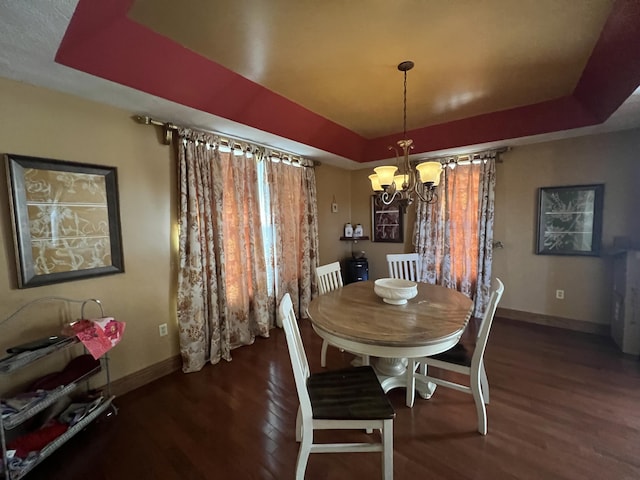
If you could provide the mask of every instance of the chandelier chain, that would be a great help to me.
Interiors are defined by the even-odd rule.
[[[406,134],[406,121],[407,101],[406,103],[407,95],[407,72],[405,69],[404,74],[404,88],[403,109],[403,139],[406,139],[407,135]]]

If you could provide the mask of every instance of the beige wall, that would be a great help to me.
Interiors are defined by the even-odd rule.
[[[132,122],[131,113],[66,95],[0,78],[0,151],[118,167],[125,273],[27,289],[17,289],[14,250],[5,176],[0,174],[0,303],[0,322],[27,301],[47,296],[96,297],[103,302],[106,314],[128,323],[124,339],[111,353],[112,376],[115,380],[179,354],[175,313],[175,160],[169,147],[160,144],[158,130]],[[609,245],[615,235],[640,235],[639,195],[640,173],[638,156],[640,132],[638,130],[521,147],[506,154],[504,163],[499,165],[496,198],[496,239],[503,242],[506,248],[495,252],[494,274],[502,278],[507,286],[502,307],[603,323],[608,323],[609,294],[608,261],[603,258],[537,256],[533,254],[536,189],[542,186],[605,182],[604,242]],[[369,168],[351,172],[323,164],[316,169],[320,234],[320,264],[344,259],[354,251],[364,250],[370,262],[370,279],[387,276],[385,254],[411,251],[412,209],[405,217],[405,244],[396,244],[361,241],[356,244],[339,240],[345,222],[361,223],[370,236],[371,220]],[[15,343],[49,334],[58,328],[60,317],[73,321],[78,312],[42,306],[0,325],[0,351]],[[169,323],[169,336],[158,337],[158,324]],[[566,301],[557,301],[552,294],[558,288],[565,289]],[[334,194],[339,212],[330,212]]]
[[[537,189],[541,187],[601,183],[605,184],[603,223],[603,247],[611,246],[615,236],[633,236],[640,239],[637,209],[640,202],[638,187],[640,180],[640,130],[631,130],[607,134],[517,147],[504,155],[504,162],[497,167],[495,239],[504,242],[505,248],[494,252],[493,273],[504,281],[506,289],[500,306],[512,309],[604,324],[609,324],[611,281],[611,261],[609,257],[554,256],[534,254],[537,210]],[[555,298],[556,288],[565,290],[565,300]]]
[[[518,147],[503,155],[504,162],[497,165],[495,239],[503,242],[506,248],[494,251],[493,274],[505,281],[506,289],[500,307],[528,312],[604,324],[609,324],[610,292],[610,258],[534,255],[537,207],[537,191],[538,187],[598,183],[605,183],[603,244],[611,247],[614,236],[629,236],[640,240],[640,217],[637,213],[640,195],[640,130],[626,131]],[[368,179],[371,168],[347,172],[337,169],[325,170],[326,176],[318,181],[318,196],[325,189],[344,188],[343,176],[350,173],[351,215],[339,218],[320,214],[320,228],[325,252],[332,243],[334,259],[344,251],[338,248],[340,231],[345,221],[360,222],[370,236],[371,228],[370,184]],[[404,218],[404,244],[358,242],[353,250],[364,250],[369,260],[370,279],[387,277],[385,254],[413,252],[412,237],[415,209],[411,206]],[[555,299],[555,289],[565,289],[565,300]],[[328,211],[329,207],[321,204],[318,209]]]
[[[404,217],[405,244],[379,243],[368,240],[353,242],[339,241],[345,223],[350,222],[354,225],[358,223],[362,224],[365,236],[371,237],[371,191],[368,176],[371,172],[369,168],[355,171],[349,171],[334,167],[323,165],[316,168],[320,240],[320,265],[351,257],[352,252],[364,251],[369,263],[369,279],[375,279],[388,276],[386,261],[386,253],[399,253],[411,251],[411,243],[410,234],[415,216],[412,210]],[[331,213],[331,204],[334,194],[340,208],[337,214]]]
[[[352,242],[340,241],[346,223],[352,221],[351,208],[351,193],[350,184],[351,180],[349,172],[342,169],[323,164],[315,168],[318,205],[317,203],[319,231],[319,266],[337,261],[341,261],[351,255]],[[331,204],[335,201],[339,207],[336,213],[332,213]]]
[[[159,144],[156,129],[137,124],[130,118],[132,113],[0,78],[0,153],[12,153],[117,167],[125,273],[25,289],[17,289],[14,249],[5,174],[0,175],[0,322],[26,302],[45,296],[62,296],[80,299],[95,297],[102,301],[106,314],[127,323],[124,339],[111,353],[112,379],[117,379],[178,354],[177,328],[175,316],[174,272],[175,230],[175,164],[169,147]],[[79,311],[62,311],[61,304],[48,304],[28,310],[15,319],[0,326],[0,350],[4,351],[10,345],[44,335],[57,333],[59,318],[63,316],[76,320]],[[168,323],[170,335],[160,338],[158,332],[158,324]]]

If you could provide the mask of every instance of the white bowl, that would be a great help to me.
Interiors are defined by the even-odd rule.
[[[382,298],[385,303],[396,305],[401,305],[406,304],[408,299],[414,298],[417,294],[417,283],[412,281],[402,279],[390,278],[384,278],[374,281],[374,291],[378,296]]]

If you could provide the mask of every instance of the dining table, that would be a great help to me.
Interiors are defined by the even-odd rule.
[[[413,386],[424,399],[430,396],[427,382],[412,382],[415,373],[407,367],[409,359],[429,356],[444,352],[457,344],[472,315],[473,301],[456,290],[417,281],[417,295],[401,305],[388,304],[374,292],[374,281],[368,280],[348,284],[342,287],[316,297],[310,302],[307,313],[315,332],[333,346],[362,356],[364,363],[371,363],[385,392],[400,387],[407,388],[406,405],[412,407],[415,391],[408,386]]]

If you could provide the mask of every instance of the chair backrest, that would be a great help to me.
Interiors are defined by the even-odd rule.
[[[500,279],[496,278],[495,281],[495,288],[492,292],[490,299],[481,322],[472,359],[472,364],[481,360],[485,350],[494,316],[499,302],[504,292],[504,285]]]
[[[286,292],[281,301],[279,307],[279,313],[285,333],[288,349],[293,371],[302,414],[304,419],[308,418],[312,415],[311,404],[306,384],[310,371],[307,359],[290,295]]]
[[[419,281],[420,277],[420,262],[419,255],[416,253],[410,253],[408,254],[387,254],[386,256],[389,272],[389,277],[415,281]]]
[[[316,267],[316,275],[319,291],[320,294],[324,294],[343,286],[340,263],[338,262],[334,262],[329,264]]]

